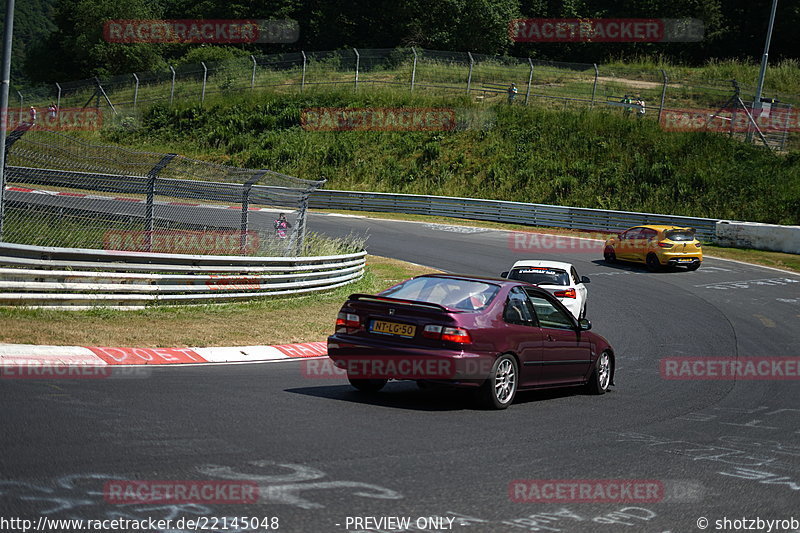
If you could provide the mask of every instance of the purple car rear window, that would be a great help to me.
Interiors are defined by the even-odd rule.
[[[495,285],[481,282],[448,278],[426,277],[422,277],[408,280],[379,294],[383,296],[433,303],[452,308],[466,310],[479,310],[485,308],[497,294],[499,287]]]

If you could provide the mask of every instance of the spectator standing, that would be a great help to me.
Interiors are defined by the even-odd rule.
[[[508,93],[508,102],[509,104],[513,104],[513,102],[518,92],[517,88],[514,82],[509,87],[507,91]]]
[[[626,94],[621,102],[626,105],[624,106],[626,115],[630,115],[633,111],[632,107],[633,101],[632,97],[630,95]]]

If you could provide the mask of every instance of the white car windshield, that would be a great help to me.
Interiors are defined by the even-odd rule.
[[[542,285],[554,285],[565,286],[570,284],[569,275],[565,270],[545,267],[520,267],[512,270],[509,275],[509,279],[524,281],[530,283]]]

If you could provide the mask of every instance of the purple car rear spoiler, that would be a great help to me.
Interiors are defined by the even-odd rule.
[[[439,304],[427,302],[388,297],[364,294],[357,293],[349,295],[349,300],[381,302],[408,306],[421,307],[441,312],[460,312],[459,310],[448,308]]]

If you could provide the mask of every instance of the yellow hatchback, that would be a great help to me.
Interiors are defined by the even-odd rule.
[[[620,260],[644,263],[650,271],[655,271],[665,266],[686,266],[688,270],[698,270],[703,260],[701,245],[695,237],[695,232],[694,228],[660,225],[645,225],[631,228],[619,234],[608,238],[604,247],[604,257],[607,262],[612,263]]]

